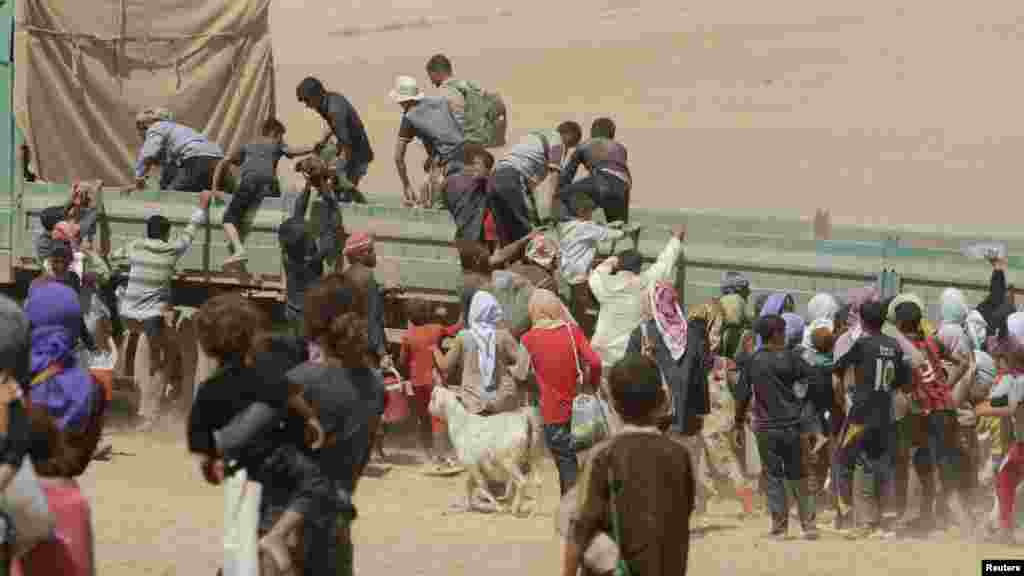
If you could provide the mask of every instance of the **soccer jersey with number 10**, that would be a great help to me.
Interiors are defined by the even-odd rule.
[[[855,376],[855,385],[849,417],[852,423],[860,424],[868,428],[878,428],[886,426],[890,423],[892,410],[892,392],[908,383],[910,376],[908,363],[904,362],[903,352],[896,340],[883,334],[865,335],[855,342],[853,346],[837,363],[837,373],[841,373],[852,366]]]

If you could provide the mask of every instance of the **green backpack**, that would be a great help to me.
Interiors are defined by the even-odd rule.
[[[496,93],[487,92],[473,82],[465,80],[454,80],[451,84],[463,97],[465,101],[464,124],[463,128],[466,141],[480,144],[487,148],[491,148],[504,146],[506,141],[507,121],[507,109],[500,95]]]

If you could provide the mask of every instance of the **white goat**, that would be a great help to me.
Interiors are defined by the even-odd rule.
[[[542,484],[540,474],[540,467],[544,453],[542,432],[539,415],[534,408],[524,408],[514,412],[502,413],[485,417],[469,414],[454,392],[438,385],[433,391],[429,407],[430,414],[446,419],[450,439],[458,459],[467,470],[467,509],[471,511],[477,491],[501,513],[507,510],[499,501],[514,498],[512,509],[517,515],[521,513],[525,488],[530,483],[536,487],[535,502],[530,513],[531,517],[541,505]],[[488,481],[507,482],[506,494],[500,499],[496,498],[488,489]],[[524,471],[524,465],[529,467],[529,479]]]

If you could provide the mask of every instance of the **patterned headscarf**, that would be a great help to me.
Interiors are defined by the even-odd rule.
[[[343,255],[347,257],[357,257],[367,254],[373,250],[374,242],[373,236],[365,232],[356,232],[348,237],[344,246]]]
[[[555,260],[558,256],[559,248],[558,244],[542,235],[537,235],[528,244],[525,255],[527,260],[537,265],[549,270],[553,267]]]
[[[860,311],[862,306],[869,302],[876,302],[880,301],[880,293],[874,284],[849,290],[846,295],[846,302],[849,308],[848,323],[848,329],[837,341],[834,350],[834,357],[837,361],[850,350],[855,342],[863,335],[863,329],[861,325]]]
[[[43,406],[54,419],[59,429],[76,428],[86,423],[92,412],[94,397],[97,389],[91,376],[78,363],[74,350],[82,320],[82,312],[78,295],[70,288],[58,282],[48,282],[31,289],[25,305],[25,312],[31,326],[30,373],[37,378],[48,369],[57,369],[53,375],[39,382],[34,382],[29,394],[31,401],[34,405]]]
[[[680,307],[677,293],[674,287],[667,282],[659,281],[654,284],[650,291],[650,308],[658,330],[674,361],[678,361],[686,351],[687,339],[687,321]]]
[[[477,349],[480,370],[482,378],[481,387],[481,396],[489,400],[495,397],[498,385],[495,379],[497,340],[496,336],[497,326],[503,319],[503,311],[499,303],[490,293],[483,291],[477,291],[472,299],[468,318],[468,329],[473,339]]]

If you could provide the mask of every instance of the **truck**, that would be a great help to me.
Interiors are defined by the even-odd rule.
[[[102,178],[117,170],[127,173],[137,141],[130,118],[144,104],[166,104],[227,148],[249,137],[247,130],[276,107],[272,50],[268,21],[269,0],[244,0],[213,12],[197,9],[192,16],[160,8],[168,14],[117,12],[122,3],[97,0],[69,3],[52,0],[0,0],[0,286],[21,287],[39,268],[31,241],[41,228],[37,216],[43,208],[66,201],[73,178]],[[724,214],[678,210],[649,210],[633,207],[632,220],[646,227],[638,248],[648,257],[656,256],[674,224],[686,219],[689,228],[685,280],[681,286],[685,302],[696,302],[716,295],[718,280],[723,270],[748,271],[757,290],[793,289],[803,301],[818,290],[834,291],[877,278],[879,270],[898,267],[903,279],[933,302],[942,286],[958,285],[978,299],[986,289],[987,265],[964,257],[962,243],[988,237],[976,231],[956,233],[947,228],[898,229],[875,226],[832,226],[827,238],[817,232],[817,219],[777,217],[760,212]],[[408,295],[452,303],[461,276],[453,245],[454,225],[444,211],[410,210],[386,199],[371,205],[345,205],[342,219],[347,230],[373,230],[377,240],[380,278],[407,287]],[[243,290],[252,297],[272,303],[283,300],[284,278],[275,229],[287,216],[295,190],[284,190],[281,197],[264,200],[247,242],[250,256],[246,273],[224,272],[219,265],[228,254],[226,241],[218,225],[225,206],[212,207],[210,221],[180,265],[175,284],[182,304],[194,306],[219,289]],[[113,248],[141,235],[145,218],[156,211],[183,227],[197,200],[193,194],[149,188],[125,197],[108,187],[102,196]],[[219,40],[199,47],[213,51],[206,61],[227,58],[233,68],[204,73],[179,57],[190,52],[160,46],[188,39],[201,43],[210,37]],[[1020,256],[1024,238],[1002,238],[1011,249],[1010,269],[1024,267]],[[26,181],[25,143],[30,144],[39,181]],[[73,18],[77,13],[111,11],[111,18]],[[232,84],[238,76],[249,78],[263,74],[268,82]],[[91,47],[119,46],[108,61]],[[233,41],[249,51],[223,53]],[[218,107],[204,102],[212,94],[221,101]],[[314,204],[312,222],[315,229],[320,209]],[[97,109],[101,97],[115,100]],[[91,118],[78,123],[76,114]]]

